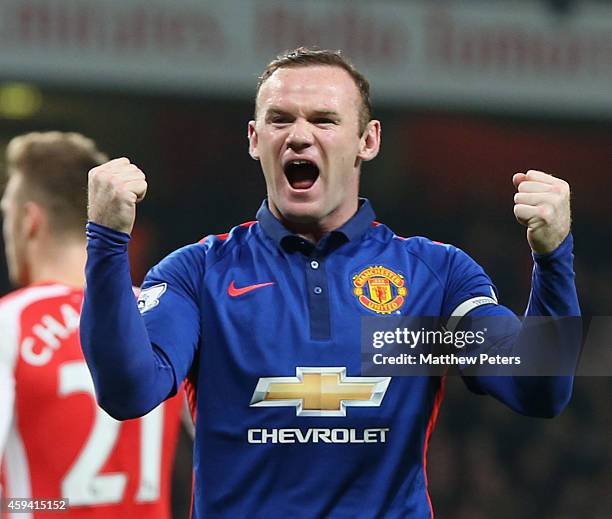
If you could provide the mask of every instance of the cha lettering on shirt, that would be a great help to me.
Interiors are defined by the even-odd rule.
[[[23,338],[20,347],[21,355],[24,361],[33,366],[42,366],[47,364],[53,356],[54,352],[58,350],[62,345],[63,341],[77,331],[79,324],[79,312],[74,306],[68,303],[64,303],[59,308],[59,315],[53,315],[49,312],[42,315],[38,321],[31,328],[31,333]]]

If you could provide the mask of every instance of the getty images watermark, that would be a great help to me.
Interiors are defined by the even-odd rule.
[[[418,331],[404,327],[397,327],[393,330],[375,330],[372,335],[372,347],[379,349],[388,346],[403,346],[411,351],[401,353],[388,355],[389,349],[372,354],[372,362],[377,365],[442,366],[496,365],[520,365],[521,361],[520,356],[512,355],[491,354],[483,352],[476,354],[460,354],[464,347],[485,345],[488,328],[480,330],[429,330],[422,327]]]
[[[584,337],[583,320],[579,317],[526,317],[522,321],[513,316],[464,317],[456,321],[438,317],[383,316],[362,318],[361,341],[361,363],[363,375],[382,376],[414,376],[455,374],[473,376],[479,375],[496,376],[553,376],[583,374],[605,374],[599,373],[577,372],[578,362],[583,352]],[[612,357],[607,362],[607,375],[612,374]],[[594,363],[601,372],[602,359]],[[610,348],[606,349],[602,346],[599,353],[610,352]]]

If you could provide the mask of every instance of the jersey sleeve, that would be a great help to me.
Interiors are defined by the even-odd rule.
[[[168,359],[174,371],[177,384],[186,377],[191,367],[201,336],[201,321],[200,296],[205,267],[205,247],[199,243],[179,249],[165,258],[146,275],[138,301],[138,305],[146,326],[151,343],[161,350]]]
[[[446,246],[449,250],[450,258],[445,297],[443,303],[443,317],[450,318],[447,323],[447,329],[454,329],[461,318],[476,308],[485,305],[498,305],[496,290],[493,283],[482,267],[463,251],[453,246]]]
[[[9,366],[0,361],[0,464],[3,456],[9,429],[12,422],[15,396],[15,383],[13,373]]]
[[[13,420],[15,396],[15,380],[14,373],[17,354],[16,320],[7,306],[0,302],[0,329],[2,332],[0,335],[0,464],[1,464],[9,431]]]
[[[512,311],[500,305],[478,308],[470,315],[476,318],[487,318],[488,338],[487,344],[490,350],[516,355],[524,362],[536,364],[538,357],[547,358],[558,367],[559,374],[550,376],[485,376],[463,377],[468,388],[477,393],[492,395],[517,412],[531,416],[550,417],[556,416],[565,408],[571,397],[573,385],[573,373],[576,368],[581,348],[582,326],[579,318],[580,311],[574,279],[573,262],[573,240],[571,233],[554,252],[546,255],[534,255],[534,268],[530,298],[525,320],[521,323]],[[551,320],[529,322],[528,317],[551,316]],[[469,323],[460,323],[463,328]],[[542,353],[547,352],[548,358]]]
[[[129,235],[89,221],[87,225],[87,245],[86,282],[79,329],[82,350],[93,379],[98,403],[112,417],[121,420],[143,416],[176,391],[178,383],[174,369],[164,352],[151,343],[144,321],[139,311],[133,292],[128,254]]]

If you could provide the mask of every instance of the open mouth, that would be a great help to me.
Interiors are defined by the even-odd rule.
[[[319,175],[319,168],[314,163],[307,160],[294,160],[287,163],[284,167],[284,171],[289,183],[293,189],[300,190],[306,190],[312,187],[316,181]]]

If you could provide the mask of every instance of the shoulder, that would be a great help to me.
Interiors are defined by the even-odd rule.
[[[456,261],[461,261],[464,257],[468,257],[462,250],[453,245],[422,236],[416,236],[404,237],[395,233],[383,224],[375,223],[371,235],[376,239],[392,243],[399,248],[412,259],[423,263],[436,271],[444,267],[448,268]]]
[[[423,237],[414,237],[406,240],[409,253],[410,253],[424,261],[437,266],[452,269],[459,267],[466,264],[474,264],[476,263],[466,252],[454,245],[433,240]]]
[[[387,227],[381,224],[376,224],[372,230],[372,236],[376,239],[391,243],[400,249],[402,253],[406,255],[411,262],[418,262],[440,281],[444,286],[451,279],[482,271],[481,267],[477,262],[461,249],[454,245],[421,236],[403,237],[396,234]]]
[[[217,254],[223,254],[246,243],[250,239],[253,234],[254,228],[258,225],[258,221],[248,221],[235,226],[227,232],[214,235],[208,235],[201,239],[198,243]]]
[[[47,284],[49,285],[30,286],[10,293],[0,299],[0,329],[2,332],[0,335],[0,364],[13,366],[15,362],[21,330],[21,326],[22,316],[25,311],[32,306],[48,299],[66,296],[71,293],[72,288],[59,284]]]
[[[252,234],[252,227],[256,225],[257,221],[250,221],[238,225],[234,227],[229,231],[224,233],[207,235],[197,242],[183,247],[168,255],[164,260],[171,262],[186,261],[197,262],[204,259],[209,262],[213,258],[219,257],[227,254],[237,247],[239,247],[249,240]]]
[[[71,293],[72,289],[66,285],[58,284],[47,284],[43,285],[35,285],[16,290],[0,298],[0,319],[5,319],[9,316],[17,315],[29,306],[35,303],[46,299],[63,296]]]
[[[150,271],[145,286],[150,285],[156,281],[172,278],[179,280],[188,280],[189,284],[197,285],[210,267],[222,258],[236,250],[250,238],[251,228],[257,222],[246,222],[235,227],[226,233],[206,236],[197,242],[180,248],[169,254]]]
[[[201,239],[199,244],[204,247],[206,254],[206,263],[208,267],[229,256],[239,254],[241,250],[252,242],[256,229],[259,225],[257,221],[248,221],[235,226],[227,232],[219,234],[208,235]]]

